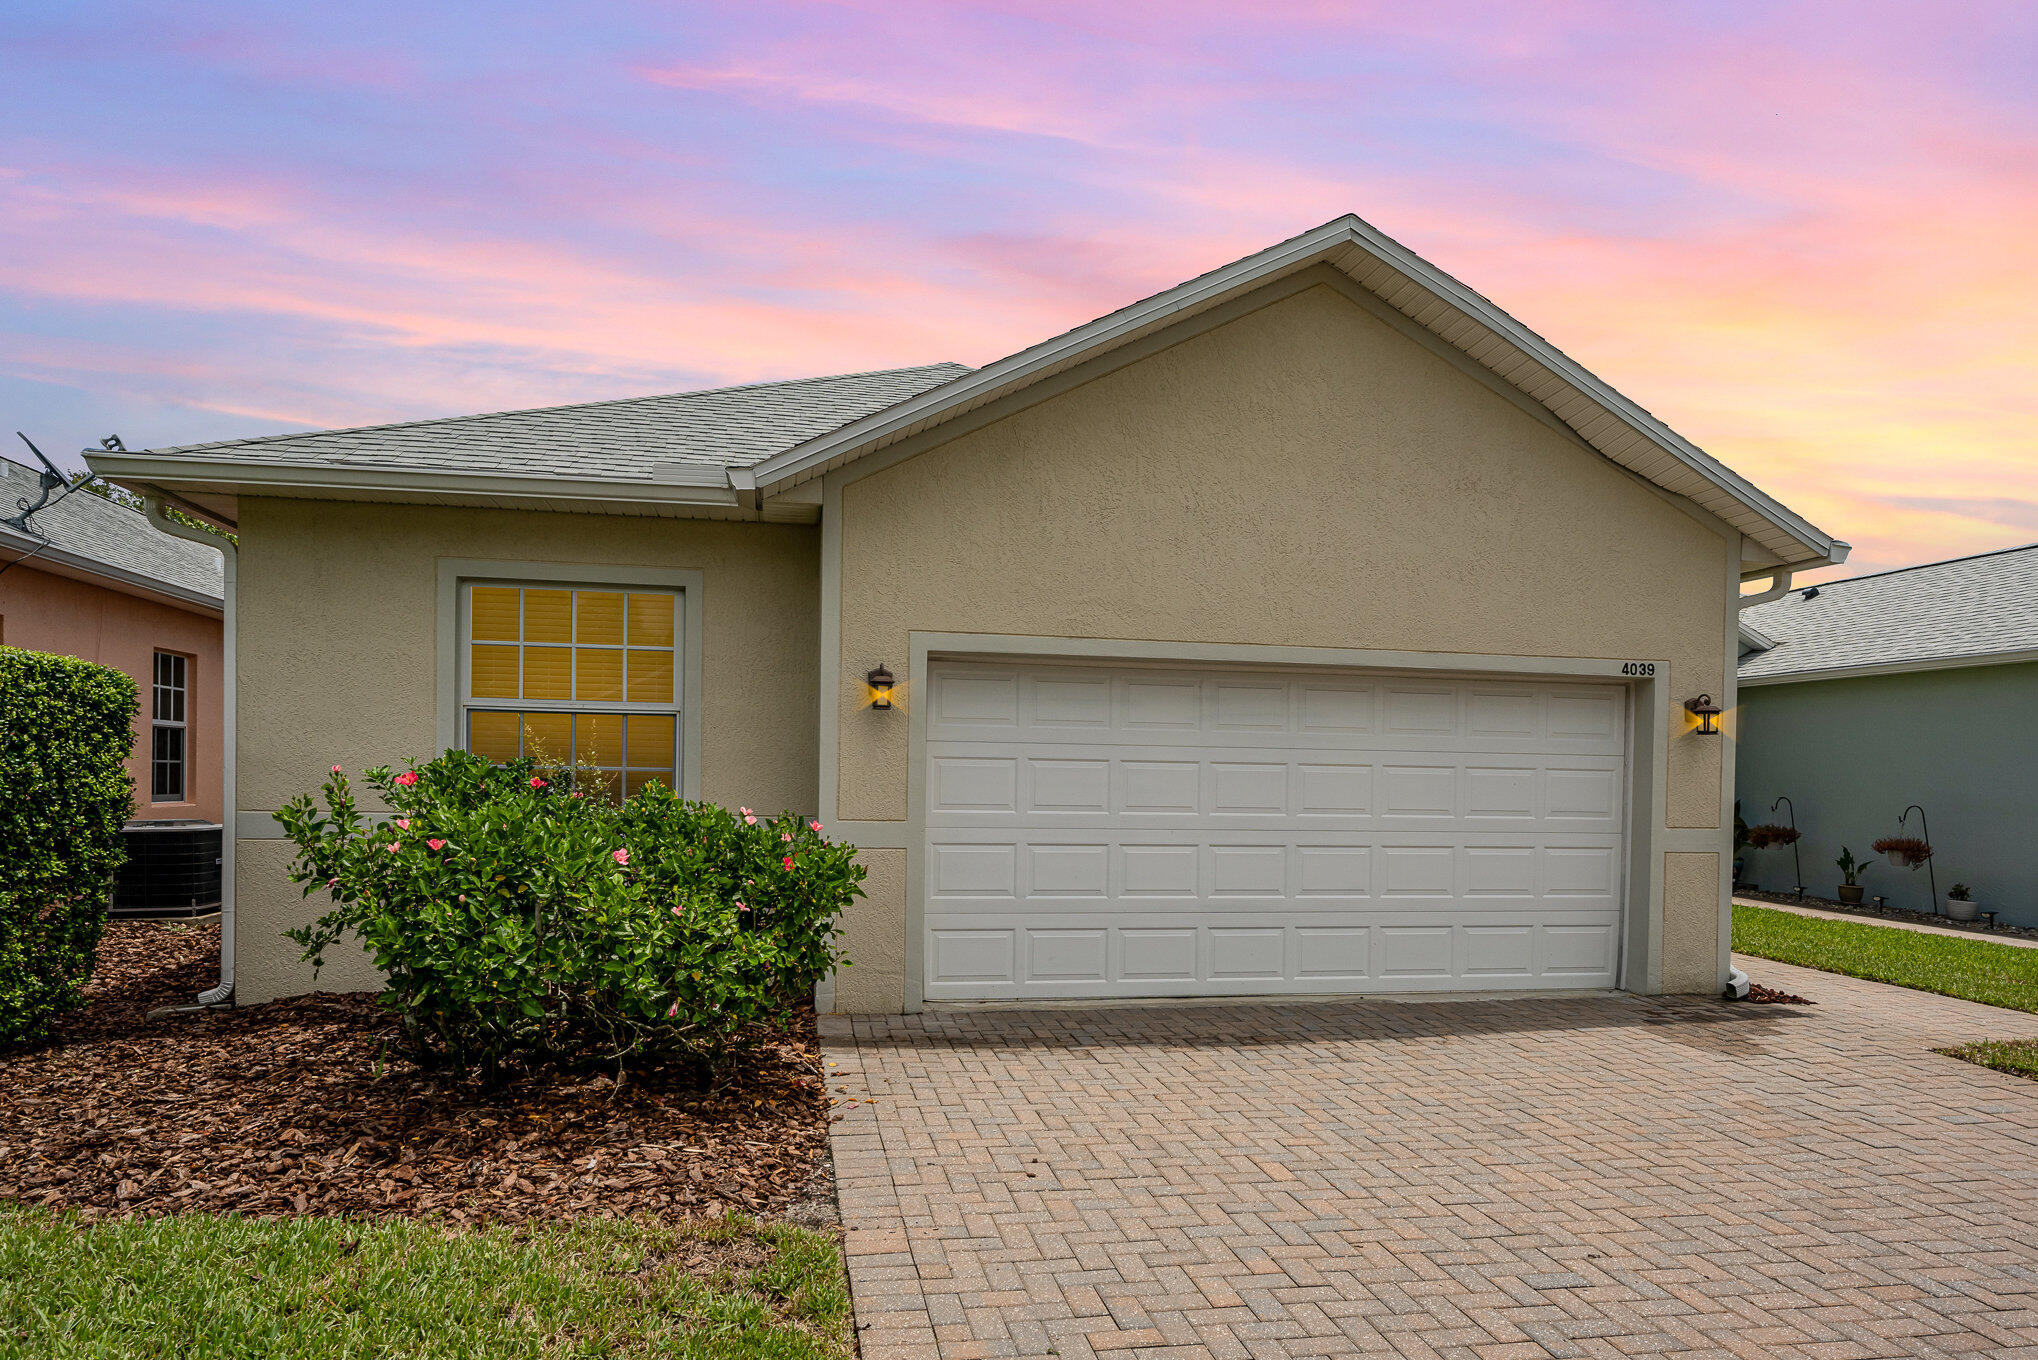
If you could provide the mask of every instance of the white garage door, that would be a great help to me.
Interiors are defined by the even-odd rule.
[[[929,999],[1210,995],[1613,986],[1624,878],[1625,691],[1617,686],[1445,680],[1378,675],[936,662],[927,699],[925,993]]]

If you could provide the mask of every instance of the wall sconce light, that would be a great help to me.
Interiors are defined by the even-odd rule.
[[[1685,704],[1686,709],[1699,719],[1699,725],[1696,730],[1697,735],[1718,735],[1719,731],[1715,720],[1722,711],[1709,694],[1702,694],[1696,698],[1687,700]]]
[[[882,662],[877,667],[870,671],[866,677],[871,693],[871,708],[889,711],[893,706],[892,694],[895,683],[895,678]]]

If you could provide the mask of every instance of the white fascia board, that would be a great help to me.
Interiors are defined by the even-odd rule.
[[[423,493],[442,495],[505,496],[567,504],[595,501],[634,501],[652,505],[734,507],[738,501],[723,467],[688,469],[685,477],[659,482],[578,479],[383,468],[353,468],[107,453],[87,450],[83,455],[91,471],[115,483],[146,482],[172,491],[181,487],[230,488],[238,494],[327,492],[343,499],[348,492]]]
[[[1814,551],[1821,559],[1844,560],[1845,547],[1697,447],[1482,296],[1359,219],[1351,217],[1353,236],[1372,254],[1509,341],[1729,495]],[[1840,559],[1829,558],[1836,545],[1843,549]]]
[[[1739,675],[1738,685],[1742,688],[1984,667],[2038,662],[2038,649],[2021,649],[2012,651],[1834,667],[1767,675]]]
[[[24,569],[40,569],[73,579],[79,579],[127,594],[218,618],[223,615],[224,597],[210,595],[56,547],[30,535],[23,535],[0,525],[0,546],[20,555],[16,559]]]
[[[1829,564],[1844,560],[1847,548],[1679,435],[1489,301],[1356,216],[1347,215],[1304,234],[1165,291],[763,461],[753,469],[760,489],[776,490],[947,411],[965,408],[1047,370],[1062,367],[1089,351],[1106,349],[1127,335],[1207,305],[1223,295],[1251,288],[1278,274],[1330,258],[1354,245],[1501,337],[1700,476],[1807,548],[1807,557],[1794,565]]]

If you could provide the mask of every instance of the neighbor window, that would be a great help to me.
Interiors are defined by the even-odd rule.
[[[185,802],[188,777],[187,739],[188,660],[185,656],[159,651],[154,654],[152,717],[151,799],[155,802]]]
[[[678,592],[659,590],[471,583],[463,587],[463,655],[460,722],[466,748],[497,763],[524,756],[597,768],[611,799],[633,795],[652,779],[675,789],[679,727]]]

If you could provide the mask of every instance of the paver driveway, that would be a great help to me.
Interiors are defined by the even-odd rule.
[[[932,1012],[916,1018],[823,1022],[845,1108],[833,1142],[865,1360],[1059,1355],[1290,1356],[1373,1354],[1429,1357],[2038,1355],[2038,1085],[1931,1054],[1931,1047],[1983,1036],[2038,1035],[2038,1017],[1757,961],[1742,962],[1759,980],[1818,1000],[1811,1008],[1619,997],[1426,1003],[1361,1002]]]

